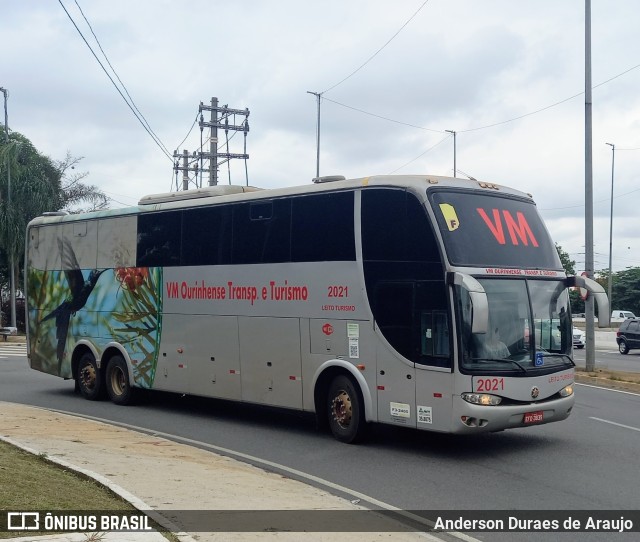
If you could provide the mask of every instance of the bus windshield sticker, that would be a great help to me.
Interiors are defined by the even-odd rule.
[[[439,206],[445,220],[447,227],[449,231],[453,231],[457,229],[460,225],[458,217],[454,207],[452,205],[445,203],[441,203]]]

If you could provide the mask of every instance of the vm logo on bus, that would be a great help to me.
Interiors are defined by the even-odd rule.
[[[332,334],[334,331],[334,329],[332,325],[328,323],[325,323],[322,328],[322,332],[326,335],[328,336]]]
[[[500,245],[506,245],[505,225],[511,243],[516,246],[519,245],[519,241],[525,246],[529,246],[529,240],[534,247],[539,246],[523,213],[518,211],[515,220],[509,210],[502,209],[502,214],[499,209],[492,209],[492,217],[488,216],[487,212],[481,208],[477,208],[477,211],[493,235]]]

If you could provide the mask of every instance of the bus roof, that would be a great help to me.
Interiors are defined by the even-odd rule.
[[[96,211],[88,213],[72,214],[46,213],[32,220],[28,226],[72,221],[113,217],[163,210],[210,205],[214,203],[235,202],[257,199],[269,199],[279,197],[340,190],[356,189],[365,186],[383,186],[408,187],[423,185],[427,187],[443,186],[454,188],[496,191],[515,196],[532,199],[530,194],[501,185],[470,179],[423,175],[378,175],[344,180],[338,176],[315,179],[313,183],[282,188],[264,189],[250,186],[224,185],[174,192],[146,195],[140,199],[137,206]]]

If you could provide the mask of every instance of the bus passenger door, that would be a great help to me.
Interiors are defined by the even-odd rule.
[[[452,350],[453,346],[451,326],[446,305],[445,288],[437,283],[417,283],[416,294],[416,311],[414,317],[418,340],[416,347],[418,351],[416,357],[416,405],[418,429],[447,432],[451,430],[452,399],[454,375],[452,371]]]
[[[238,317],[242,392],[242,400],[247,402],[302,409],[302,377],[300,335],[300,320],[296,318],[252,317]]]
[[[415,366],[411,360],[414,341],[412,319],[414,286],[412,282],[381,282],[375,287],[375,308],[377,332],[382,334],[386,341],[378,341],[377,354],[377,387],[378,421],[385,423],[416,427],[415,398]]]

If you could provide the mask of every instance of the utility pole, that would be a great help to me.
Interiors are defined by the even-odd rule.
[[[210,121],[211,125],[210,140],[209,176],[209,186],[215,186],[218,184],[217,177],[217,145],[218,141],[217,126],[217,117],[218,101],[217,97],[211,97]],[[200,111],[204,110],[201,103]]]
[[[611,191],[610,214],[610,224],[609,247],[609,266],[608,289],[608,295],[610,306],[612,306],[612,237],[613,215],[614,180],[615,151],[615,144],[609,143],[605,144],[612,147],[612,159],[611,182]]]
[[[454,177],[455,179],[457,173],[456,164],[456,131],[450,130],[444,130],[447,132],[453,134],[453,140],[454,146],[453,144],[454,151],[453,155],[454,161],[454,165],[453,169],[454,173]]]
[[[230,108],[226,105],[221,107],[218,106],[218,98],[215,97],[211,99],[211,106],[206,106],[201,102],[199,108],[200,112],[207,110],[211,111],[211,118],[210,122],[205,122],[201,116],[200,127],[210,127],[210,153],[200,153],[202,157],[209,160],[209,185],[214,186],[218,184],[218,174],[217,169],[219,165],[228,162],[232,159],[242,159],[246,160],[250,157],[246,152],[242,153],[229,153],[227,148],[227,153],[221,153],[217,151],[218,135],[218,128],[224,129],[227,135],[229,130],[243,132],[245,140],[245,152],[246,150],[246,138],[249,131],[248,117],[250,113],[248,107],[243,110]],[[236,124],[235,115],[246,117],[240,124]],[[229,124],[229,116],[233,116],[233,124]],[[218,161],[221,157],[222,161]]]
[[[322,93],[318,93],[310,91],[306,92],[317,97],[317,120],[316,145],[317,149],[316,156],[317,154],[316,163],[316,178],[320,178],[320,172],[319,168],[320,162],[320,105]]]
[[[9,259],[10,275],[10,296],[11,318],[11,327],[17,327],[16,320],[16,303],[15,296],[16,292],[15,281],[15,265],[13,253],[10,251]],[[4,124],[6,143],[8,146],[9,142],[8,113],[8,107],[7,105],[8,93],[7,89],[0,87],[0,92],[2,92],[4,96]],[[9,209],[11,205],[11,171],[9,158],[7,158],[6,167],[7,165],[7,209]]]
[[[585,271],[588,278],[594,279],[593,229],[593,191],[592,158],[592,96],[591,65],[591,0],[585,0]],[[594,296],[588,295],[585,301],[586,345],[586,371],[591,372],[595,370],[595,338],[594,315]]]
[[[196,186],[198,186],[197,175],[205,172],[209,172],[209,186],[216,186],[218,182],[218,169],[219,165],[227,163],[232,159],[244,159],[246,182],[248,186],[248,173],[246,163],[249,156],[246,152],[246,141],[249,130],[248,116],[250,112],[248,108],[243,110],[230,108],[226,105],[219,107],[217,97],[212,97],[210,106],[205,105],[201,102],[199,106],[200,119],[199,124],[201,133],[206,126],[210,129],[209,146],[209,152],[203,152],[202,135],[200,151],[193,151],[193,165],[189,165],[188,150],[184,150],[181,156],[176,149],[173,154],[174,160],[174,172],[183,171],[183,190],[188,189],[188,171],[195,172],[196,178]],[[228,134],[230,130],[243,132],[244,138],[244,153],[229,153],[229,139]],[[218,128],[225,129],[227,153],[218,152]],[[210,121],[204,121],[203,111],[210,111]],[[235,119],[236,115],[244,117],[243,121],[238,124]],[[208,160],[209,168],[202,167],[203,160]],[[182,158],[182,166],[179,166],[178,158]],[[233,117],[233,123],[229,123],[229,117]],[[229,184],[231,184],[231,177],[229,168]]]
[[[195,172],[196,184],[197,187],[197,177],[199,170],[197,159],[197,155],[195,150],[191,156],[186,149],[184,149],[180,155],[176,149],[173,154],[174,162],[174,171],[176,174],[176,187],[178,190],[178,172],[182,171],[182,190],[189,190],[189,172]],[[189,160],[190,155],[192,159],[191,163],[195,163],[195,165],[190,165]],[[180,157],[182,160],[182,166],[180,165]]]
[[[188,164],[188,152],[187,150],[183,150],[183,169],[182,167],[183,175],[183,190],[188,190],[188,169],[189,171]]]

